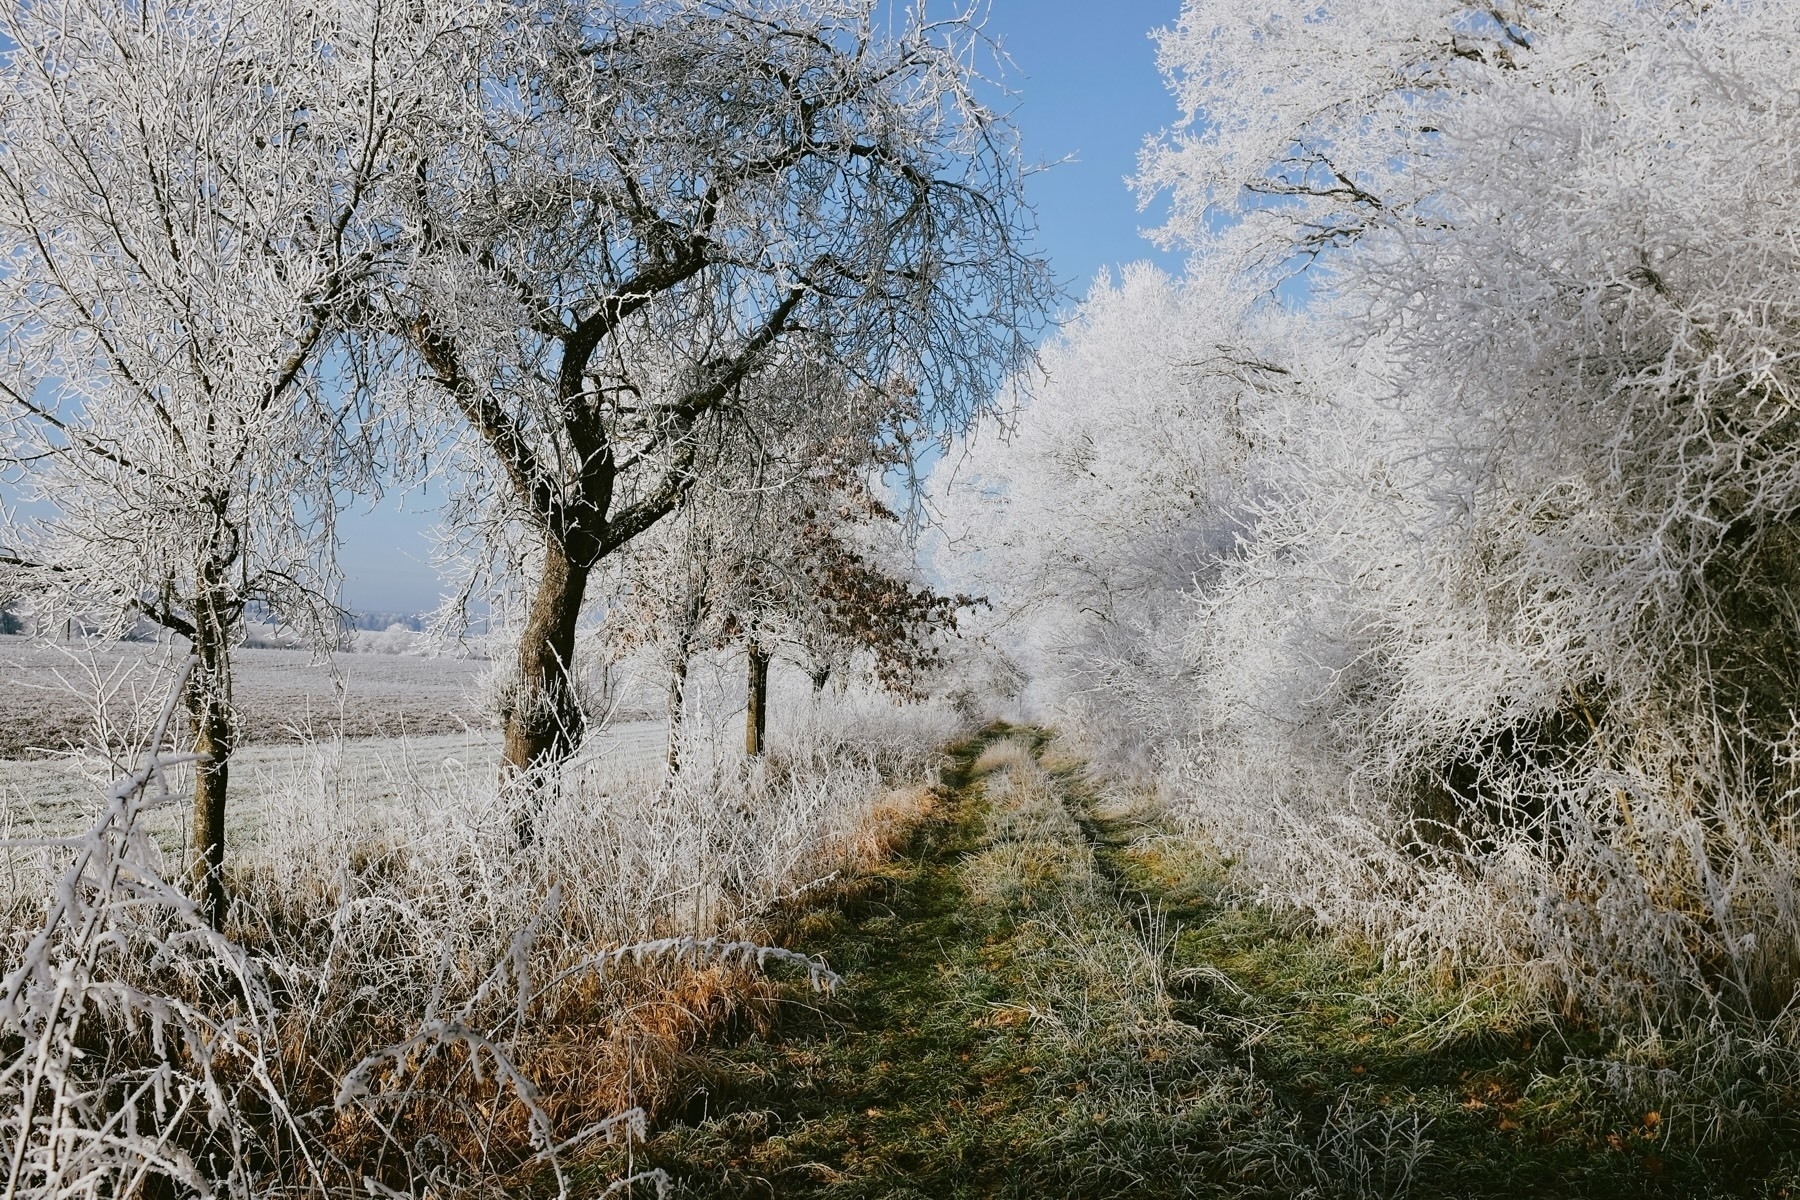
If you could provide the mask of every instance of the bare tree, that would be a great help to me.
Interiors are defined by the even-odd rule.
[[[943,636],[955,633],[959,613],[980,603],[967,595],[944,596],[919,578],[897,514],[882,500],[872,478],[893,465],[891,446],[842,434],[793,446],[784,479],[763,478],[764,486],[751,493],[735,549],[738,586],[729,593],[725,632],[742,638],[747,660],[746,753],[754,758],[766,745],[769,667],[784,648],[808,672],[817,698],[832,675],[861,667],[876,683],[903,697],[918,697],[920,681],[943,662]]]
[[[778,657],[792,657],[811,675],[817,695],[833,673],[860,668],[896,694],[910,695],[922,675],[940,662],[939,634],[955,629],[957,612],[973,603],[968,597],[942,597],[918,580],[900,518],[881,497],[881,478],[906,464],[905,430],[916,425],[917,412],[910,387],[853,388],[837,373],[806,362],[780,362],[759,373],[740,401],[746,434],[779,433],[779,440],[732,438],[701,450],[696,481],[677,512],[618,556],[618,568],[605,582],[609,606],[603,636],[617,648],[657,646],[669,671],[670,770],[679,770],[681,727],[689,662],[698,651],[739,646],[746,662],[745,753],[760,756],[766,743],[769,670]]]
[[[78,615],[117,637],[145,618],[187,639],[197,662],[183,695],[200,761],[194,792],[194,881],[211,919],[222,919],[225,798],[232,747],[231,652],[246,604],[260,602],[317,639],[335,638],[333,518],[340,489],[354,482],[362,431],[339,397],[359,391],[340,380],[341,310],[379,255],[354,235],[387,139],[410,101],[382,84],[381,11],[261,0],[162,9],[109,0],[35,0],[0,5],[0,33],[15,45],[0,64],[0,402],[5,403],[3,461],[33,514],[0,528],[1,587],[29,596],[41,624]]]
[[[451,516],[537,580],[520,633],[515,700],[507,711],[503,770],[511,777],[560,762],[580,739],[581,717],[570,671],[578,616],[595,567],[674,511],[708,465],[707,445],[745,454],[777,432],[745,398],[758,374],[779,358],[823,364],[855,384],[904,378],[918,389],[925,426],[953,429],[990,404],[999,380],[1028,354],[1028,335],[1052,294],[1046,270],[1025,244],[1030,225],[1009,126],[981,104],[972,67],[980,29],[968,14],[935,23],[913,16],[880,35],[873,0],[744,4],[670,0],[624,5],[547,0],[504,22],[479,53],[480,76],[444,88],[396,206],[395,225],[415,232],[415,257],[388,297],[390,328],[407,342],[428,384],[460,424],[468,487]]]
[[[666,766],[671,777],[682,768],[682,736],[692,662],[697,653],[722,644],[727,597],[735,584],[733,557],[727,551],[729,532],[727,510],[690,493],[677,511],[631,545],[627,551],[614,556],[612,574],[601,584],[608,596],[608,608],[601,635],[619,652],[652,647],[667,673],[665,712],[667,727]]]

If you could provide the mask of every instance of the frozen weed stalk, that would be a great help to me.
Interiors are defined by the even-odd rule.
[[[169,694],[142,768],[113,785],[104,814],[78,838],[19,840],[6,844],[73,849],[75,859],[54,887],[44,921],[6,975],[0,1009],[11,1061],[0,1076],[9,1140],[6,1194],[96,1195],[136,1190],[153,1170],[197,1188],[204,1183],[187,1153],[171,1142],[171,1129],[216,1100],[211,1053],[197,1055],[198,1071],[180,1069],[167,1050],[185,1050],[184,1040],[224,1040],[237,1031],[203,1018],[180,999],[143,990],[135,978],[114,975],[112,959],[162,950],[208,971],[243,982],[242,960],[202,923],[194,923],[194,904],[156,875],[138,819],[145,808],[169,801],[165,771],[196,756],[164,754],[160,749],[191,661]],[[162,1061],[136,1069],[116,1063],[92,1025],[147,1035]],[[162,908],[186,919],[185,937],[142,925],[137,913]]]
[[[225,928],[216,931],[191,899],[163,877],[161,853],[142,818],[170,798],[170,776],[194,757],[168,750],[173,690],[142,767],[112,788],[107,810],[79,837],[15,839],[5,849],[58,858],[41,924],[12,929],[4,1011],[8,1191],[27,1197],[118,1196],[170,1187],[210,1196],[398,1194],[487,1195],[532,1179],[568,1188],[567,1164],[601,1140],[641,1137],[646,1111],[668,1098],[684,1052],[730,1011],[766,1004],[765,968],[826,990],[838,980],[825,964],[746,936],[746,922],[767,905],[831,873],[860,850],[863,822],[883,805],[881,773],[823,745],[857,743],[855,721],[799,737],[750,773],[698,760],[672,788],[660,776],[577,763],[542,811],[538,839],[523,852],[489,774],[395,774],[413,787],[375,826],[349,812],[363,800],[331,785],[329,754],[278,803],[344,810],[315,820],[269,822],[240,849]],[[668,1183],[658,1172],[628,1172],[643,1189]],[[920,741],[943,731],[932,716],[914,727]],[[901,757],[916,765],[929,757],[916,744]],[[868,761],[893,757],[876,742]]]

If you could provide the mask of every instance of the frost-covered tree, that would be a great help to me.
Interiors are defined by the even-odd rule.
[[[847,388],[841,376],[799,363],[759,374],[751,428],[784,430],[783,441],[758,443],[750,454],[729,446],[730,459],[703,470],[679,511],[620,556],[624,577],[615,581],[606,623],[614,642],[657,644],[669,671],[670,770],[677,769],[688,663],[698,649],[740,646],[746,661],[746,752],[761,754],[767,733],[769,668],[779,656],[791,657],[810,675],[817,696],[833,674],[864,668],[881,686],[906,695],[939,660],[939,635],[955,630],[957,612],[973,603],[966,597],[941,596],[919,579],[897,515],[878,494],[883,473],[900,465],[905,453],[900,441],[917,420],[909,388]]]
[[[769,666],[783,650],[809,674],[817,700],[834,671],[843,676],[860,667],[879,685],[901,696],[916,696],[922,679],[943,663],[942,638],[956,631],[958,613],[978,603],[970,597],[943,595],[920,577],[897,514],[878,496],[870,476],[888,462],[877,446],[836,439],[801,446],[786,479],[766,475],[752,499],[727,626],[745,645],[747,667],[746,752],[753,756],[763,753],[767,723]]]
[[[1698,993],[1743,1010],[1781,1001],[1778,981],[1791,975],[1793,839],[1785,830],[1800,638],[1794,607],[1800,452],[1793,419],[1800,265],[1791,206],[1800,106],[1791,85],[1800,27],[1794,4],[1193,4],[1163,41],[1164,59],[1193,124],[1146,155],[1144,183],[1170,189],[1177,209],[1167,233],[1261,278],[1313,262],[1316,325],[1341,346],[1364,349],[1368,371],[1344,374],[1339,415],[1288,465],[1257,544],[1214,607],[1210,659],[1231,742],[1280,688],[1234,688],[1258,661],[1300,680],[1287,719],[1317,788],[1258,786],[1308,812],[1330,812],[1349,786],[1392,810],[1364,824],[1406,852],[1359,854],[1371,872],[1341,897],[1340,916],[1430,861],[1451,863],[1436,892],[1441,918],[1453,877],[1471,899],[1461,928],[1362,907],[1371,923],[1418,921],[1415,932],[1487,943],[1481,957],[1540,956],[1567,969],[1563,984],[1645,1010]],[[1515,906],[1500,922],[1480,915],[1508,893],[1582,898],[1550,920]]]
[[[1019,361],[1048,292],[1045,271],[1024,243],[1029,227],[1009,125],[980,104],[971,65],[981,45],[975,18],[900,17],[870,0],[547,2],[519,6],[473,49],[446,51],[445,79],[405,188],[392,191],[396,224],[412,232],[416,256],[384,302],[432,389],[460,424],[467,488],[456,519],[487,534],[489,553],[536,575],[520,634],[515,694],[506,716],[505,769],[514,775],[560,761],[578,740],[581,721],[569,673],[577,620],[595,568],[679,507],[715,444],[743,457],[783,432],[747,423],[755,377],[778,359],[813,361],[859,386],[902,378],[917,389],[926,426],[952,429],[988,405],[1001,375]]]
[[[939,556],[942,569],[1001,604],[989,632],[1021,655],[1034,681],[1031,698],[1133,752],[1186,729],[1189,695],[1182,655],[1183,631],[1193,612],[1188,598],[1246,531],[1245,504],[1268,396],[1284,388],[1290,376],[1275,331],[1256,331],[1229,279],[1197,272],[1183,282],[1141,265],[1127,269],[1117,284],[1102,279],[1041,357],[1043,374],[1009,428],[986,429],[947,459],[934,481],[933,501],[947,539]]]
[[[1799,244],[1786,200],[1799,172],[1800,100],[1791,86],[1800,12],[1792,2],[1501,5],[1192,0],[1160,41],[1189,123],[1146,149],[1140,182],[1175,207],[1163,235],[1197,254],[1187,288],[1213,287],[1237,298],[1207,319],[1133,342],[1163,309],[1152,289],[1092,300],[1020,420],[1012,462],[989,456],[1007,515],[993,535],[1023,548],[1029,569],[1047,574],[1048,616],[1029,624],[1052,698],[1080,709],[1117,696],[1159,696],[1121,726],[1137,736],[1172,794],[1272,891],[1324,921],[1386,940],[1399,954],[1506,967],[1615,1014],[1775,1013],[1792,997],[1797,923],[1793,710],[1800,706]],[[1064,551],[1037,554],[1030,540],[1053,530],[1019,496],[1040,495],[1068,524]],[[1232,401],[1220,346],[1257,347],[1244,391]],[[1170,574],[1155,590],[1128,587],[1135,555]],[[1169,511],[1180,485],[1217,488],[1192,514]],[[1214,400],[1185,414],[1174,403],[1197,380]],[[1142,494],[1126,447],[1140,446],[1153,482]],[[1170,433],[1119,433],[1148,412]],[[975,538],[982,555],[1003,563],[1014,546]],[[1076,554],[1101,558],[1084,588]]]
[[[666,675],[665,708],[667,735],[665,762],[671,776],[681,769],[683,728],[694,656],[724,642],[724,599],[732,588],[731,559],[723,550],[727,531],[717,520],[718,512],[689,495],[682,507],[614,558],[612,575],[601,583],[610,600],[602,633],[613,647],[625,652],[650,646]]]
[[[254,0],[164,8],[99,0],[0,4],[0,135],[0,402],[5,406],[3,456],[29,514],[0,530],[6,589],[28,597],[41,627],[76,615],[117,637],[145,618],[187,639],[197,662],[185,694],[196,749],[210,757],[196,768],[193,833],[195,881],[215,921],[222,911],[225,797],[234,738],[230,661],[246,604],[260,603],[319,640],[335,639],[333,519],[340,487],[354,479],[362,433],[338,383],[344,305],[362,286],[377,256],[356,234],[384,142],[411,102],[385,78],[381,8]]]

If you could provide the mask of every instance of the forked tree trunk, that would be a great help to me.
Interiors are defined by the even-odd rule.
[[[672,776],[679,772],[681,755],[681,734],[685,708],[685,693],[689,670],[689,659],[685,653],[680,653],[671,666],[666,705],[667,721],[667,741],[666,760],[668,773]]]
[[[590,568],[574,561],[553,539],[546,550],[542,575],[519,644],[515,692],[505,718],[501,782],[510,789],[521,786],[534,791],[545,782],[541,777],[565,760],[580,743],[583,717],[572,672],[577,622],[584,598]],[[521,842],[533,840],[535,806],[529,806],[518,820]]]
[[[204,916],[214,928],[220,928],[228,911],[224,877],[226,797],[234,738],[231,708],[231,678],[227,622],[220,603],[195,614],[191,647],[196,660],[182,696],[189,715],[195,752],[209,757],[196,763],[192,811],[193,857],[191,871],[194,894]]]
[[[831,673],[830,665],[816,666],[811,670],[810,675],[814,700],[817,701],[822,695]]]
[[[767,725],[767,689],[770,655],[753,641],[748,648],[748,662],[746,726],[746,753],[750,758],[760,757],[764,751]]]

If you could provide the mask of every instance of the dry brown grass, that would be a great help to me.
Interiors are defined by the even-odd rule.
[[[546,995],[523,1019],[525,1031],[509,1046],[512,1062],[534,1087],[528,1098],[494,1072],[492,1063],[471,1045],[452,1042],[424,1047],[381,1068],[373,1078],[382,1091],[412,1099],[376,1110],[357,1106],[336,1107],[322,1144],[339,1163],[356,1165],[340,1182],[353,1190],[361,1184],[354,1172],[369,1173],[390,1188],[403,1189],[419,1183],[419,1158],[383,1150],[436,1140],[446,1161],[507,1187],[524,1185],[547,1169],[534,1139],[532,1103],[558,1131],[592,1130],[627,1111],[640,1108],[651,1121],[679,1099],[699,1068],[696,1050],[727,1027],[764,1035],[772,1028],[782,985],[745,966],[628,963],[605,972],[582,971]],[[297,1019],[285,1023],[279,1058],[289,1104],[298,1110],[327,1111],[344,1074],[354,1065]],[[360,1030],[368,1040],[398,1039],[405,1029],[371,1012]]]
[[[743,968],[710,966],[698,969],[653,967],[574,987],[546,1022],[545,1034],[525,1055],[521,1065],[543,1090],[545,1107],[559,1127],[583,1127],[629,1108],[640,1107],[653,1117],[663,1111],[691,1077],[692,1052],[720,1030],[734,1026],[758,1034],[771,1030],[781,987],[766,976]]]
[[[535,1101],[556,1129],[591,1128],[628,1109],[642,1109],[651,1122],[680,1102],[705,1067],[699,1050],[724,1031],[763,1036],[774,1030],[785,986],[748,967],[653,962],[637,967],[628,963],[604,973],[583,970],[545,996],[528,1020],[529,1033],[514,1044],[517,1067],[536,1084]],[[397,1133],[409,1143],[428,1130],[466,1161],[480,1160],[490,1175],[523,1186],[537,1173],[529,1105],[477,1069],[467,1053],[457,1049],[429,1068],[430,1109],[389,1116],[389,1129],[346,1115],[335,1133],[345,1161],[369,1161],[379,1139]],[[888,789],[876,799],[843,855],[844,868],[830,883],[786,898],[743,934],[769,944],[787,943],[817,921],[832,921],[842,903],[884,885],[884,866],[907,846],[921,826],[943,816],[943,796],[938,786],[920,785]]]
[[[1027,769],[1036,767],[1036,759],[1028,742],[1019,737],[1009,737],[989,744],[975,760],[973,770],[976,775],[984,775],[1007,769]]]
[[[919,784],[886,791],[878,797],[848,851],[847,858],[852,868],[866,870],[890,859],[908,843],[917,827],[939,815],[941,800],[937,787]]]

